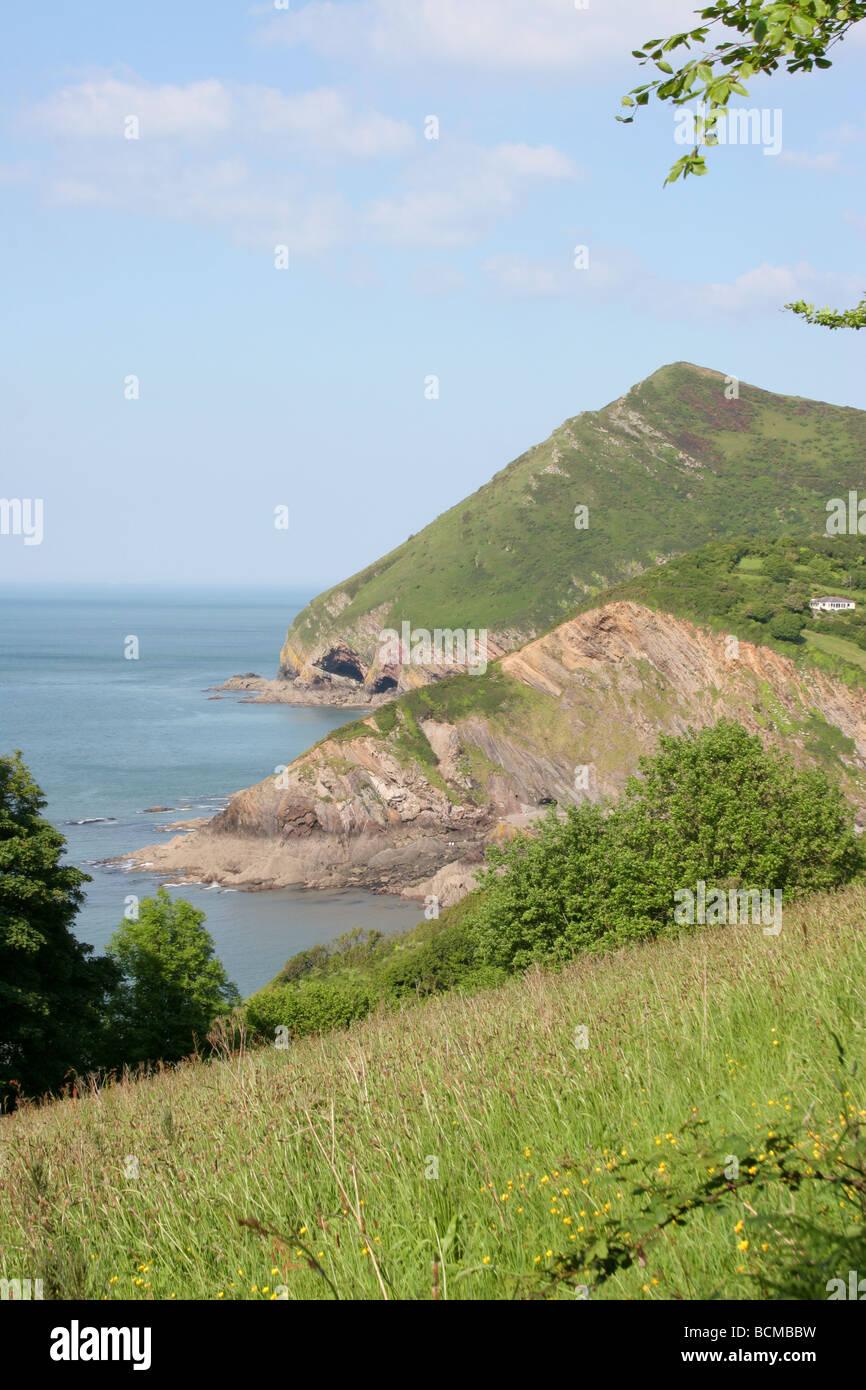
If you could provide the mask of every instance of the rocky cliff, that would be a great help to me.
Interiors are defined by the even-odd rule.
[[[579,603],[714,537],[816,534],[824,529],[826,499],[861,485],[866,438],[866,413],[764,391],[705,368],[679,363],[661,369],[602,410],[582,412],[500,471],[491,481],[371,566],[313,600],[293,621],[280,655],[278,680],[259,685],[260,698],[298,703],[375,704],[464,668],[459,661],[388,661],[379,638],[385,629],[486,632],[488,661],[519,647],[572,614]]]
[[[222,812],[190,833],[132,855],[136,864],[247,888],[300,884],[316,887],[359,885],[421,897],[434,893],[444,906],[466,892],[490,839],[518,833],[550,804],[617,796],[641,754],[654,750],[659,736],[731,717],[801,762],[822,762],[838,772],[843,789],[862,814],[866,804],[866,694],[820,672],[804,670],[771,649],[740,640],[735,658],[725,637],[633,602],[616,601],[581,614],[497,662],[485,675],[457,677],[403,696],[329,736],[297,759],[286,771],[234,796]]]

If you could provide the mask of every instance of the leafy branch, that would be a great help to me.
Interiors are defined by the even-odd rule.
[[[729,0],[696,11],[703,22],[696,28],[661,39],[648,39],[641,49],[631,51],[642,67],[652,62],[662,75],[631,90],[621,102],[632,114],[616,116],[621,123],[633,123],[637,109],[648,105],[651,95],[680,107],[694,98],[705,115],[695,120],[695,147],[672,165],[664,184],[708,173],[704,148],[720,143],[715,129],[733,94],[749,96],[745,82],[757,75],[771,76],[782,67],[791,74],[832,67],[829,53],[866,14],[866,0]],[[784,306],[808,322],[832,329],[866,327],[866,300],[849,310],[817,309],[801,300]],[[703,49],[675,69],[665,56],[695,46]],[[735,32],[739,37],[706,46],[712,32],[714,38],[725,30]]]
[[[866,326],[866,295],[858,305],[851,309],[840,311],[826,307],[816,311],[814,305],[801,300],[787,304],[783,307],[803,317],[806,323],[819,325],[830,329],[845,328],[859,329]]]

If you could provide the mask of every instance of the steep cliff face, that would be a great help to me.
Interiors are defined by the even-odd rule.
[[[838,683],[821,672],[801,671],[785,656],[741,640],[733,652],[728,639],[632,602],[618,601],[580,615],[502,659],[486,675],[438,684],[405,696],[325,739],[295,761],[286,772],[234,796],[224,811],[192,833],[135,854],[136,863],[247,887],[293,884],[327,887],[361,884],[380,890],[437,895],[445,905],[467,890],[490,838],[512,834],[533,821],[552,800],[561,805],[619,795],[641,754],[654,750],[660,733],[677,733],[730,716],[801,762],[820,762],[838,771],[844,791],[859,809],[866,807],[866,693]]]
[[[411,631],[486,631],[488,661],[519,647],[571,614],[580,602],[715,536],[813,534],[824,528],[826,499],[860,485],[866,437],[866,413],[774,394],[741,382],[734,397],[724,374],[682,363],[664,367],[611,405],[570,418],[546,440],[503,468],[491,481],[382,559],[314,600],[294,619],[279,657],[279,676],[261,698],[343,703],[377,702],[464,668],[459,660],[393,662],[382,655],[381,633],[408,623]]]

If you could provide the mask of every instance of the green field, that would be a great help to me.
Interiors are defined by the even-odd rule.
[[[858,887],[787,910],[782,934],[766,939],[758,927],[711,928],[600,957],[582,957],[555,974],[535,969],[494,991],[444,996],[278,1049],[230,1054],[72,1100],[28,1108],[0,1122],[0,1274],[45,1278],[46,1296],[100,1299],[448,1299],[572,1298],[585,1285],[591,1298],[667,1299],[752,1298],[777,1288],[820,1299],[839,1262],[866,1257],[860,1209],[845,1184],[812,1180],[819,1171],[838,1178],[863,1118],[866,888]],[[742,1157],[744,1184],[669,1217],[679,1197],[720,1179],[731,1150]],[[799,1147],[804,1180],[798,1191],[749,1185],[778,1166],[789,1139]],[[821,1226],[817,1246],[790,1225],[793,1200],[797,1219]],[[626,1266],[599,1274],[623,1250]]]
[[[808,646],[815,648],[832,656],[838,657],[847,663],[855,664],[866,672],[866,652],[849,640],[824,632],[812,630],[807,630],[804,635],[804,640]]]

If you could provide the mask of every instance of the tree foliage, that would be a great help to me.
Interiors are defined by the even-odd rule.
[[[833,329],[846,327],[857,329],[866,326],[866,295],[858,305],[848,310],[836,310],[826,307],[819,310],[812,304],[802,300],[790,302],[785,307],[804,318],[805,322]]]
[[[137,920],[124,922],[109,942],[108,953],[123,977],[112,1001],[109,1023],[111,1065],[133,1064],[150,1060],[176,1061],[191,1052],[198,1042],[203,1042],[215,1018],[240,1002],[240,996],[215,954],[214,943],[204,924],[206,915],[181,898],[174,901],[163,887],[155,897],[142,899]]]
[[[70,928],[84,897],[82,889],[90,876],[61,862],[66,843],[64,837],[39,815],[46,801],[17,751],[0,759],[0,1104],[9,1104],[20,1094],[32,1096],[57,1089],[74,1074],[98,1066],[102,1013],[117,974],[109,961],[92,957],[92,948],[77,941]]]
[[[860,871],[863,857],[852,827],[852,813],[837,788],[821,770],[795,768],[735,722],[723,720],[710,729],[661,738],[658,754],[640,761],[641,776],[630,778],[621,801],[609,812],[588,804],[569,808],[562,820],[552,809],[535,835],[489,851],[480,900],[466,922],[479,961],[517,971],[536,961],[561,961],[583,950],[620,945],[674,928],[675,893],[703,881],[707,888],[781,890],[785,899],[804,892],[832,888],[848,881]]]

